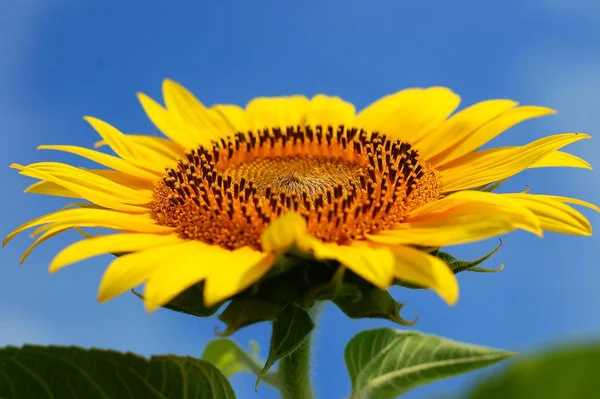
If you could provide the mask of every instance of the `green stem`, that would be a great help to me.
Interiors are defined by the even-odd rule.
[[[281,391],[282,399],[314,399],[312,388],[310,371],[312,344],[311,346],[313,331],[305,339],[296,351],[295,351],[288,356],[283,358],[279,361],[278,375],[280,392]],[[323,307],[323,302],[316,302],[310,313],[316,325],[318,315]]]

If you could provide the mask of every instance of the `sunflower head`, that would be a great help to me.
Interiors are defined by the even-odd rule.
[[[549,136],[525,145],[481,150],[482,146],[516,123],[555,112],[545,107],[521,106],[511,100],[487,100],[455,112],[460,100],[451,90],[440,87],[406,89],[378,100],[357,114],[351,104],[337,97],[318,95],[310,99],[300,96],[254,99],[243,109],[234,105],[205,106],[180,84],[167,80],[163,85],[164,106],[140,93],[139,99],[148,116],[165,137],[126,134],[97,118],[85,117],[103,139],[97,146],[108,146],[114,154],[68,145],[40,146],[79,155],[105,166],[101,169],[83,169],[60,163],[44,162],[25,166],[13,165],[21,174],[40,180],[25,191],[87,200],[20,226],[6,240],[33,226],[36,240],[24,257],[38,244],[68,229],[109,228],[115,233],[89,236],[61,251],[50,265],[53,271],[86,258],[107,253],[123,254],[112,261],[101,282],[99,298],[106,301],[145,282],[143,297],[149,310],[163,306],[201,316],[213,314],[224,302],[231,301],[221,316],[231,331],[252,322],[274,319],[290,302],[307,309],[318,300],[332,300],[350,317],[383,317],[403,323],[397,312],[402,308],[386,291],[392,284],[432,289],[451,305],[459,298],[455,271],[469,269],[438,249],[444,246],[473,242],[519,229],[541,235],[544,230],[579,235],[591,235],[590,223],[568,203],[599,209],[586,202],[570,198],[526,193],[492,193],[490,188],[525,169],[558,166],[590,168],[586,162],[559,149],[589,136],[575,132]]]

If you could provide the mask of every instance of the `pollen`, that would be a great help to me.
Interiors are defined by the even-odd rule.
[[[306,218],[309,233],[323,241],[341,244],[390,228],[402,222],[410,211],[441,197],[441,186],[436,172],[431,165],[419,158],[419,152],[407,143],[392,139],[383,134],[340,126],[296,126],[285,129],[273,128],[238,134],[212,143],[212,148],[202,146],[189,152],[174,168],[167,170],[166,175],[156,188],[151,209],[152,217],[161,224],[175,228],[182,237],[197,240],[231,249],[249,246],[260,249],[260,237],[271,221],[291,210]]]

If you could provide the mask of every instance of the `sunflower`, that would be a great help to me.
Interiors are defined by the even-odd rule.
[[[190,287],[202,283],[204,304],[209,307],[239,294],[260,281],[273,268],[278,255],[294,248],[322,260],[332,261],[376,287],[386,289],[397,279],[432,289],[451,305],[458,299],[458,286],[452,270],[430,249],[482,240],[518,229],[541,236],[544,231],[590,236],[590,222],[568,204],[578,204],[598,210],[594,205],[572,198],[524,193],[492,194],[490,187],[528,168],[565,166],[591,169],[584,160],[558,150],[589,135],[572,133],[549,136],[522,146],[480,150],[481,146],[521,121],[555,113],[551,108],[519,105],[511,100],[499,99],[480,102],[455,113],[461,98],[444,87],[410,88],[381,98],[356,114],[354,105],[339,98],[323,95],[255,98],[243,109],[235,105],[205,106],[182,86],[168,79],[163,83],[164,106],[141,93],[138,98],[150,120],[166,137],[125,134],[109,124],[93,117],[84,118],[103,138],[96,147],[108,146],[116,155],[70,145],[43,145],[39,149],[67,152],[103,165],[106,169],[84,169],[61,163],[43,162],[24,166],[12,164],[23,175],[39,180],[25,192],[88,200],[31,221],[13,231],[4,242],[31,227],[36,238],[22,260],[40,243],[66,230],[85,228],[105,228],[116,232],[84,239],[63,249],[50,264],[51,272],[87,258],[108,253],[123,254],[112,261],[100,284],[99,299],[104,302],[145,282],[144,300],[148,310],[163,306]]]

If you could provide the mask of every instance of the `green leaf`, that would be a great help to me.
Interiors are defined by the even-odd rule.
[[[250,344],[250,350],[248,354],[233,341],[225,338],[220,338],[211,341],[205,348],[202,359],[209,362],[214,365],[228,378],[239,372],[248,371],[258,376],[262,369],[262,362],[258,356],[260,349],[258,343],[252,341]],[[273,386],[277,386],[276,376],[268,373],[262,377],[265,382]]]
[[[210,341],[203,352],[202,359],[209,362],[214,365],[228,378],[239,372],[249,370],[257,366],[257,361],[256,357],[259,351],[258,344],[254,340],[251,344],[250,354],[243,350],[231,339],[221,338]]]
[[[528,357],[516,363],[505,372],[499,375],[494,375],[475,388],[467,398],[472,399],[525,399],[538,398],[551,399],[590,398],[598,397],[600,390],[600,375],[598,366],[600,365],[600,342],[589,346],[584,346],[556,348],[541,354]]]
[[[178,398],[201,399],[209,397],[226,399],[235,398],[233,390],[226,378],[210,363],[189,357],[165,356],[155,356],[148,359],[129,353],[123,353],[94,349],[87,350],[75,347],[39,346],[25,346],[21,348],[9,347],[0,349],[0,397],[14,399],[105,399],[109,398],[152,399]]]
[[[401,325],[411,326],[415,324],[417,319],[411,322],[407,321],[401,317],[399,313],[404,305],[398,302],[388,292],[375,287],[371,286],[362,291],[358,299],[350,297],[336,297],[333,301],[346,315],[352,318],[379,318],[386,319]]]
[[[377,399],[394,398],[411,389],[438,379],[454,376],[468,371],[487,366],[513,355],[512,353],[456,342],[442,338],[421,333],[382,328],[362,332],[353,337],[345,348],[345,360],[351,378],[353,390],[352,399],[364,398]]]
[[[273,323],[273,327],[270,345],[270,349],[267,361],[260,373],[256,382],[257,388],[261,379],[276,361],[288,355],[298,348],[309,335],[314,328],[314,323],[311,317],[307,311],[292,303],[286,306],[284,310],[280,313]]]
[[[268,301],[255,298],[238,298],[231,301],[224,311],[217,317],[226,324],[226,330],[217,334],[221,336],[229,336],[242,328],[260,322],[274,320],[281,311],[284,306],[279,304]]]

